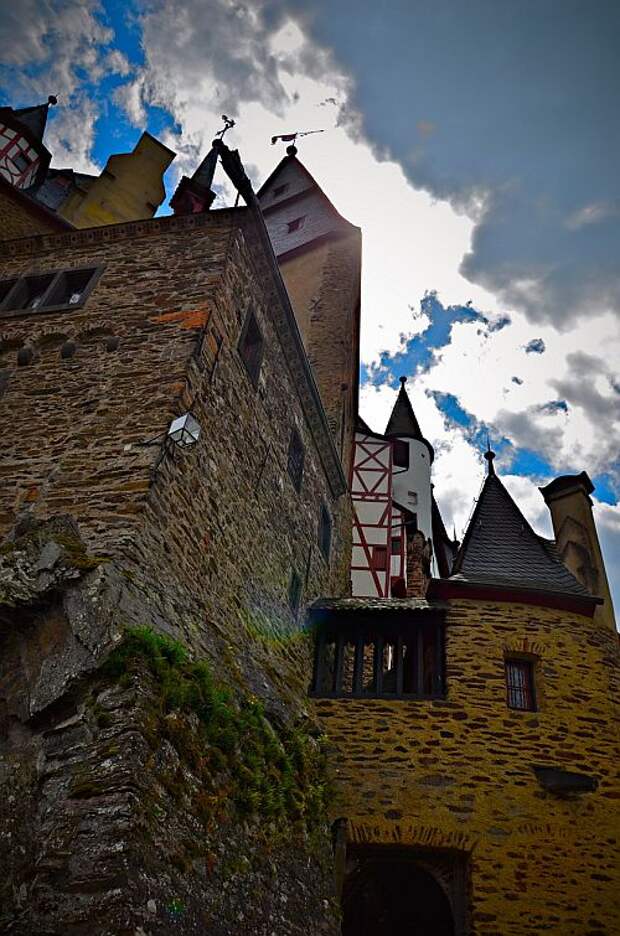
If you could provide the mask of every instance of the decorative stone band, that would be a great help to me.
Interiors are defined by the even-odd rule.
[[[521,588],[512,584],[472,582],[455,575],[444,579],[431,579],[427,591],[427,599],[454,600],[476,600],[513,603],[560,609],[589,617],[593,617],[596,606],[603,603],[603,599],[594,596],[563,593],[525,587]]]

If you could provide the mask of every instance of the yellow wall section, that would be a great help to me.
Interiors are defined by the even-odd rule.
[[[143,133],[133,152],[128,154],[117,154],[110,157],[103,172],[86,191],[74,191],[62,206],[59,213],[78,228],[83,228],[151,218],[165,197],[163,175],[174,158],[174,153],[148,133]]]
[[[618,674],[618,640],[607,628],[586,617],[531,606],[473,601],[453,601],[447,614],[446,646],[448,691],[446,700],[406,701],[370,700],[316,700],[314,705],[331,742],[337,790],[332,817],[348,819],[348,842],[457,849],[470,854],[472,931],[477,936],[534,936],[544,931],[562,936],[618,936],[620,928],[618,737],[611,687]],[[506,707],[504,658],[507,651],[535,654],[539,712],[512,711]],[[561,797],[541,789],[531,765],[553,766],[594,776],[599,780],[597,792]]]

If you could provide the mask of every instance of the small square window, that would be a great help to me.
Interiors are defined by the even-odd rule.
[[[392,555],[400,555],[401,551],[401,537],[391,537],[391,551]]]
[[[332,528],[332,522],[331,517],[325,505],[321,506],[319,529],[319,548],[326,562],[329,562],[331,546]]]
[[[262,359],[264,340],[254,313],[251,309],[247,314],[246,319],[239,342],[238,349],[252,383],[256,387],[258,383]]]
[[[306,216],[301,216],[287,223],[288,233],[291,233],[298,230],[302,228],[305,222]]]
[[[536,703],[535,699],[533,665],[531,661],[515,659],[506,659],[505,664],[507,695],[507,704],[509,708],[530,711],[536,711]]]
[[[289,184],[285,183],[276,187],[273,192],[273,198],[277,198],[284,194],[289,188]]]
[[[409,468],[409,444],[403,440],[398,439],[393,442],[393,463],[395,467]]]
[[[300,604],[302,585],[301,578],[295,570],[292,570],[289,583],[288,598],[288,602],[293,615],[296,617],[298,613]]]
[[[288,456],[288,472],[298,493],[301,489],[303,476],[305,453],[303,444],[299,434],[296,429],[293,429],[289,443]]]

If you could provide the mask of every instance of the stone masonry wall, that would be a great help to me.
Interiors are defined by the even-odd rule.
[[[348,476],[351,464],[352,445],[357,406],[361,250],[361,232],[357,231],[309,246],[300,253],[281,260],[282,274],[293,303],[308,354],[341,458]]]
[[[54,233],[62,226],[60,222],[55,223],[53,218],[46,218],[43,210],[27,204],[25,198],[12,192],[9,184],[0,179],[0,242],[35,234]]]
[[[350,845],[402,845],[424,850],[454,850],[470,857],[471,933],[480,936],[535,936],[545,931],[560,936],[611,936],[620,931],[620,883],[618,869],[619,812],[617,699],[618,648],[616,636],[586,617],[530,606],[454,600],[446,613],[447,698],[430,701],[348,700],[316,700],[315,707],[330,739],[339,792],[332,818],[346,818]],[[538,712],[514,711],[506,707],[504,654],[521,653],[534,660]],[[553,766],[594,776],[599,784],[595,792],[562,796],[544,791],[533,773],[532,766]]]
[[[1,258],[0,276],[103,264],[104,271],[84,307],[66,312],[12,316],[1,321],[2,424],[12,426],[0,468],[0,530],[7,539],[0,557],[12,570],[1,611],[0,779],[4,793],[25,808],[0,812],[0,866],[12,900],[2,911],[16,933],[92,933],[94,920],[107,919],[105,934],[166,932],[199,933],[218,899],[218,935],[302,934],[309,919],[315,933],[333,933],[327,836],[322,860],[301,842],[272,848],[267,861],[261,828],[247,822],[213,831],[216,861],[192,850],[200,835],[186,791],[197,786],[182,755],[153,740],[139,699],[149,704],[149,685],[135,687],[139,697],[110,696],[110,714],[97,716],[108,697],[97,676],[99,664],[128,625],[147,625],[180,639],[197,657],[210,659],[216,677],[244,697],[261,699],[273,724],[308,722],[309,641],[300,628],[304,606],[320,594],[346,594],[350,548],[347,498],[334,499],[272,319],[273,295],[257,277],[243,210],[216,212],[200,218],[159,220],[31,241]],[[254,390],[236,347],[248,306],[252,305],[265,339],[259,386]],[[159,440],[174,416],[191,406],[203,429],[197,446],[166,454]],[[287,473],[288,441],[295,425],[305,444],[304,479],[298,494]],[[162,845],[144,850],[140,839],[145,802],[153,803]],[[334,518],[330,563],[318,550],[318,519],[322,502]],[[291,570],[296,569],[303,587],[297,620],[287,603]],[[77,562],[78,575],[62,580],[66,555]],[[33,352],[29,364],[19,367],[16,352],[27,345]],[[165,803],[172,781],[158,778],[176,776],[174,805]],[[64,514],[60,532],[44,523]],[[19,544],[33,538],[40,556]],[[171,855],[179,855],[180,869],[170,869]],[[16,840],[23,848],[21,860],[14,858]]]

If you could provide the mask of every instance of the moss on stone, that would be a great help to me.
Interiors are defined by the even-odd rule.
[[[205,781],[208,792],[192,793],[197,813],[205,823],[221,812],[224,799],[226,811],[242,817],[284,821],[289,835],[292,826],[306,835],[325,824],[327,789],[326,761],[321,738],[314,737],[306,725],[271,725],[259,700],[236,694],[216,681],[207,661],[192,661],[182,644],[147,627],[129,628],[123,640],[103,666],[104,673],[120,681],[147,669],[154,681],[159,735],[165,737],[176,749],[185,765]],[[189,792],[183,770],[164,778],[166,791],[176,799]],[[219,776],[223,791],[213,787],[213,778]]]

